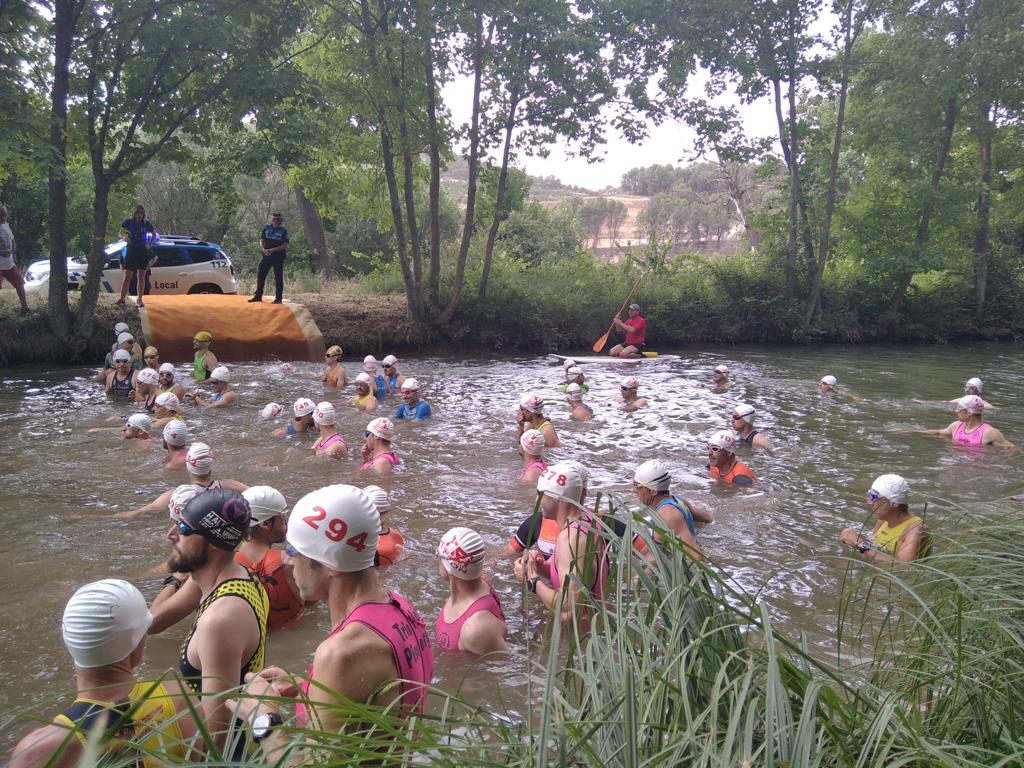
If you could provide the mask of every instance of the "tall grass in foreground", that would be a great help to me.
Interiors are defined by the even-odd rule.
[[[431,715],[404,722],[374,707],[339,702],[338,709],[365,726],[358,732],[339,734],[292,730],[296,741],[305,740],[311,764],[426,764],[442,766],[910,766],[1015,766],[1024,764],[1024,578],[1024,521],[993,508],[972,511],[949,537],[938,533],[934,555],[910,568],[892,571],[850,561],[841,602],[835,658],[827,661],[812,655],[801,639],[776,633],[766,608],[744,594],[716,567],[694,567],[678,545],[653,546],[653,562],[638,559],[627,535],[620,539],[606,529],[612,566],[608,601],[588,601],[591,631],[586,636],[577,624],[552,627],[552,641],[542,659],[523,659],[531,675],[531,715],[518,723],[439,690],[432,693]],[[629,531],[653,544],[637,510],[619,498],[605,498],[601,507],[628,521]],[[258,751],[245,762],[209,760],[224,765],[263,764]],[[133,756],[123,754],[104,764],[129,764]],[[9,716],[0,727],[15,725]]]

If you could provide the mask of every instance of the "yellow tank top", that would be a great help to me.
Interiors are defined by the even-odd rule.
[[[880,550],[889,554],[895,556],[898,543],[901,536],[911,527],[922,522],[918,516],[912,515],[897,526],[890,527],[888,523],[884,522],[880,528],[874,533],[873,541],[876,549]]]
[[[152,751],[184,760],[186,752],[173,698],[163,683],[145,681],[134,684],[127,701],[119,704],[84,698],[76,699],[69,709],[54,719],[71,729],[81,744],[86,747],[91,729],[98,727],[107,730],[116,726],[116,731],[104,742],[103,754],[119,751],[127,741],[141,746],[137,753],[140,760],[135,764],[151,768],[166,765],[166,762],[146,755],[145,751]]]
[[[375,398],[375,397],[372,391],[366,395],[362,397],[354,397],[352,401],[354,405],[355,405],[361,408],[370,400]]]

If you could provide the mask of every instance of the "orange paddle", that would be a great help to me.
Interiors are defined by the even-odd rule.
[[[593,352],[600,353],[606,345],[611,332],[615,326],[614,319],[609,328],[593,345]],[[644,275],[646,270],[641,272],[639,277],[627,296],[620,310],[616,313],[615,318],[618,318],[621,313],[627,306]]]

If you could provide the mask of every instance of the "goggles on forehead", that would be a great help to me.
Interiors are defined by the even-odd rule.
[[[879,500],[882,496],[877,490],[872,489],[867,492],[867,498],[869,502],[873,503]]]

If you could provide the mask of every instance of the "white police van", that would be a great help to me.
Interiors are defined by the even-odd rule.
[[[238,291],[234,268],[230,260],[219,246],[191,236],[160,235],[151,247],[158,260],[147,275],[148,294],[153,295],[210,293],[215,294],[234,294]],[[100,291],[119,295],[122,281],[122,258],[126,244],[124,240],[105,246],[107,262],[101,278]],[[26,291],[48,290],[50,261],[36,261],[25,272]],[[88,264],[82,257],[69,257],[68,262],[68,290],[77,290],[84,286]],[[129,292],[136,296],[134,279]]]

